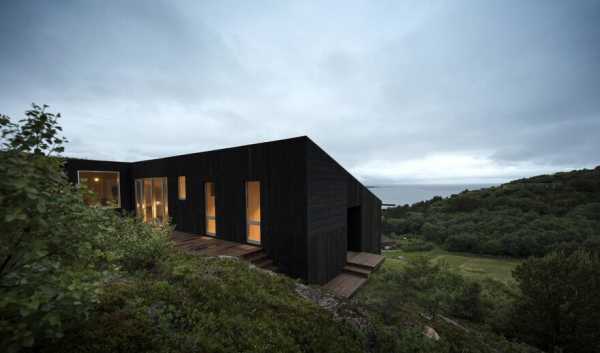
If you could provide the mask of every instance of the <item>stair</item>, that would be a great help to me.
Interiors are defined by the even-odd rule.
[[[242,258],[247,261],[259,268],[275,272],[278,270],[272,259],[270,259],[265,251],[261,249],[262,250],[243,256]]]
[[[350,264],[346,264],[343,269],[343,271],[347,273],[356,275],[361,277],[368,278],[372,270],[369,269],[364,267]]]

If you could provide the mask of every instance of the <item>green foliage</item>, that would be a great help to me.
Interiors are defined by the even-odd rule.
[[[518,180],[496,187],[473,191],[466,191],[444,199],[437,197],[429,201],[416,203],[411,206],[406,205],[384,210],[383,233],[410,234],[416,235],[445,247],[449,250],[500,256],[527,257],[532,255],[541,256],[564,245],[580,245],[600,238],[600,166],[592,170],[583,170]]]
[[[61,159],[47,155],[62,151],[64,138],[57,138],[56,133],[61,130],[56,124],[57,115],[46,112],[44,107],[34,105],[20,125],[14,124],[5,115],[0,119],[3,147],[0,153],[0,277],[0,345],[10,352],[34,345],[37,340],[50,337],[58,338],[72,324],[85,318],[98,302],[104,282],[119,274],[118,268],[128,269],[146,267],[167,248],[166,229],[153,228],[136,220],[118,215],[111,209],[87,207],[83,202],[84,190],[79,190],[68,182],[63,172]]]
[[[75,327],[66,332],[64,340],[44,342],[48,352],[82,351],[93,352],[269,352],[360,352],[364,344],[361,334],[341,322],[334,321],[332,315],[298,296],[294,290],[294,281],[283,276],[274,276],[252,268],[243,262],[235,260],[197,257],[172,251],[158,263],[154,270],[126,280],[110,283],[100,298],[100,304],[83,325]]]
[[[397,247],[406,252],[421,252],[434,250],[435,246],[433,243],[416,238],[410,238],[406,237],[408,238],[397,241]]]
[[[541,258],[532,258],[524,262],[515,269],[514,275],[518,281],[521,293],[514,312],[513,324],[517,335],[528,342],[547,350],[560,349],[566,352],[597,352],[600,348],[600,281],[600,257],[581,248],[569,254],[562,252],[553,252]]]
[[[508,340],[498,333],[504,333],[503,329],[511,326],[508,322],[516,294],[503,283],[489,279],[482,282],[474,282],[450,271],[445,263],[435,263],[423,256],[414,256],[405,266],[398,268],[385,267],[374,274],[364,290],[359,293],[358,302],[368,308],[373,318],[379,324],[375,344],[375,352],[495,352],[540,352],[533,347]],[[423,336],[425,326],[432,327],[440,336],[439,342]]]

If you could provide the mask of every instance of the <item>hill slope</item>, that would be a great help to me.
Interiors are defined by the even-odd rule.
[[[442,245],[448,250],[497,255],[521,257],[544,254],[557,247],[581,244],[595,248],[600,246],[600,166],[592,170],[587,169],[540,176],[517,180],[495,187],[472,191],[466,191],[448,198],[436,197],[429,201],[387,209],[384,213],[384,234],[413,234]]]

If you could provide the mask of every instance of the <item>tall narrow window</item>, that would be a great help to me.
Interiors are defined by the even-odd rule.
[[[248,181],[246,184],[246,206],[247,228],[247,239],[248,243],[261,244],[261,218],[260,195],[260,181]]]
[[[179,176],[178,179],[178,199],[181,200],[186,200],[186,177],[184,176]]]
[[[135,190],[136,210],[138,217],[142,218],[145,222],[152,223],[150,222],[165,223],[168,219],[168,204],[167,177],[160,177],[158,178],[143,178],[135,180]]]
[[[216,214],[215,191],[215,186],[213,182],[205,182],[205,203],[206,225],[206,231],[207,235],[216,236]]]

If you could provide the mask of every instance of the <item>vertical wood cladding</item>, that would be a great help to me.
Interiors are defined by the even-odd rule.
[[[307,168],[308,202],[307,209],[308,255],[309,283],[324,283],[336,276],[342,269],[346,262],[346,253],[348,249],[348,209],[356,207],[360,209],[359,218],[353,224],[360,225],[360,240],[351,244],[355,250],[376,253],[380,252],[381,201],[372,193],[352,176],[332,158],[312,141],[308,140],[307,149]]]
[[[121,172],[121,200],[123,209],[134,212],[134,181],[139,178],[158,177],[167,177],[169,215],[178,230],[199,234],[206,234],[205,196],[204,184],[209,181],[215,184],[216,238],[246,243],[245,181],[259,181],[261,186],[261,245],[278,266],[281,271],[295,277],[300,277],[311,283],[324,283],[340,273],[345,263],[347,247],[347,216],[349,207],[360,206],[360,251],[379,252],[380,234],[380,201],[319,147],[306,137],[289,139],[199,153],[128,163],[69,159],[66,167],[70,180],[77,181],[77,170],[117,170]],[[186,176],[186,200],[178,200],[178,176]]]
[[[308,281],[312,283],[324,283],[340,273],[346,262],[347,243],[346,239],[347,213],[347,187],[345,175],[345,171],[337,165],[335,161],[320,149],[317,145],[310,141],[307,145],[307,165],[308,205],[307,210],[308,230]]]
[[[215,186],[216,212],[216,238],[246,243],[245,181],[260,181],[262,218],[261,223],[262,246],[277,264],[281,270],[295,277],[306,278],[306,164],[301,162],[305,160],[305,138],[290,139],[246,146],[132,163],[132,179],[167,175],[169,187],[169,213],[178,230],[205,235],[206,228],[204,182],[213,182]],[[187,200],[177,200],[177,180],[178,176],[186,176]]]

